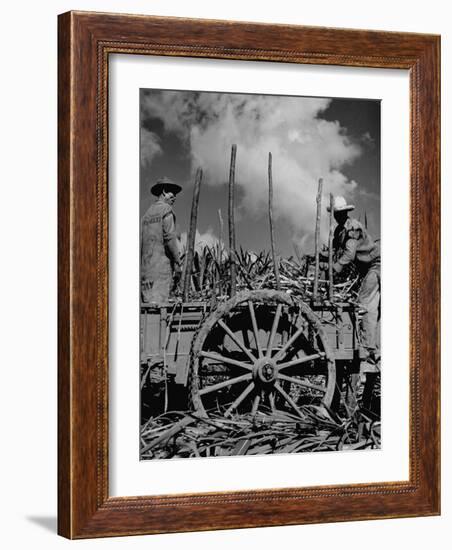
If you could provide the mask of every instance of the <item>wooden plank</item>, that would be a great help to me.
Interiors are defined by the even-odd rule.
[[[315,303],[318,299],[319,270],[320,236],[321,209],[322,199],[323,180],[321,177],[318,181],[318,190],[316,199],[317,205],[316,217],[315,236],[315,270],[314,274],[313,295],[313,300]]]
[[[187,240],[186,260],[183,278],[183,297],[184,303],[188,301],[191,278],[196,236],[198,211],[199,205],[199,198],[203,172],[201,168],[198,168],[195,179],[193,195],[192,201],[190,223],[189,232]]]
[[[268,158],[268,183],[269,187],[268,208],[269,223],[270,233],[270,238],[272,259],[276,282],[276,286],[277,290],[281,290],[281,285],[279,269],[278,262],[276,257],[275,246],[275,240],[273,218],[273,188],[272,165],[272,155],[270,151]]]
[[[331,192],[330,195],[329,229],[328,254],[328,278],[329,284],[328,288],[329,292],[329,299],[332,304],[334,297],[333,265],[333,243],[334,229],[333,225],[334,215],[334,202],[333,195]]]
[[[235,225],[234,208],[235,210],[235,170],[237,146],[234,144],[231,149],[231,154],[228,191],[228,222],[229,232],[230,276],[230,285],[231,287],[230,294],[232,298],[236,292],[236,248]]]

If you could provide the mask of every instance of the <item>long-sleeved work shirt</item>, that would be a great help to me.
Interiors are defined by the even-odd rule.
[[[179,248],[176,234],[175,217],[172,206],[161,200],[158,200],[152,204],[143,217],[141,224],[141,279],[146,282],[153,283],[156,288],[164,286],[166,290],[163,293],[159,291],[159,296],[156,296],[155,301],[162,301],[167,300],[172,279],[174,266],[180,262]]]
[[[374,241],[367,231],[360,222],[352,218],[347,218],[344,224],[337,226],[334,233],[333,243],[333,247],[336,257],[333,267],[334,271],[339,273],[347,265],[353,262],[361,273],[364,274],[372,267],[379,267],[380,263],[380,250],[379,241]]]

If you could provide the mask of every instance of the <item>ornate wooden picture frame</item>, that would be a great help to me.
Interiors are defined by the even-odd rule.
[[[431,35],[277,25],[81,12],[70,12],[59,16],[58,192],[59,224],[58,265],[59,314],[58,319],[58,387],[59,409],[58,532],[67,538],[79,538],[250,527],[432,515],[440,514],[440,154],[440,37]],[[409,70],[410,86],[410,406],[409,481],[205,493],[109,497],[108,394],[109,365],[108,352],[108,233],[108,100],[109,55],[128,54],[192,57]]]

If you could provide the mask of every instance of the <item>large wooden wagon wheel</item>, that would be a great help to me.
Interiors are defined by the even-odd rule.
[[[301,406],[308,404],[323,404],[330,406],[334,396],[336,382],[335,363],[328,345],[327,337],[317,317],[305,303],[295,301],[288,293],[272,290],[242,291],[217,308],[205,319],[193,340],[191,359],[191,399],[194,410],[206,417],[212,414],[228,417],[280,410],[302,416]]]

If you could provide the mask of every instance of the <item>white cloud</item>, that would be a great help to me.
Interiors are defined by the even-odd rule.
[[[141,164],[145,166],[150,164],[156,155],[161,154],[162,152],[158,136],[154,133],[144,128],[141,128],[140,150],[141,160]]]
[[[210,247],[218,245],[218,238],[210,227],[206,231],[200,234],[199,230],[196,230],[195,243],[195,250],[202,250],[206,246]],[[187,232],[183,232],[180,237],[180,244],[181,250],[186,248],[187,242]]]
[[[365,132],[361,137],[361,142],[366,146],[369,148],[373,148],[375,145],[375,141],[374,139],[369,132]]]
[[[272,152],[273,168],[275,216],[284,218],[292,227],[294,234],[300,236],[313,231],[315,216],[318,179],[322,177],[324,181],[323,203],[326,207],[330,193],[352,199],[358,183],[347,179],[340,169],[355,160],[361,153],[360,145],[352,142],[338,122],[326,121],[318,116],[329,106],[330,99],[209,93],[165,92],[146,96],[143,103],[144,113],[163,120],[166,130],[177,133],[185,142],[191,158],[193,171],[199,166],[203,167],[205,184],[215,186],[228,180],[231,145],[237,143],[236,181],[242,192],[242,201],[239,206],[247,215],[260,214],[266,208],[268,193],[268,153]],[[327,215],[323,215],[322,235],[326,234]]]

